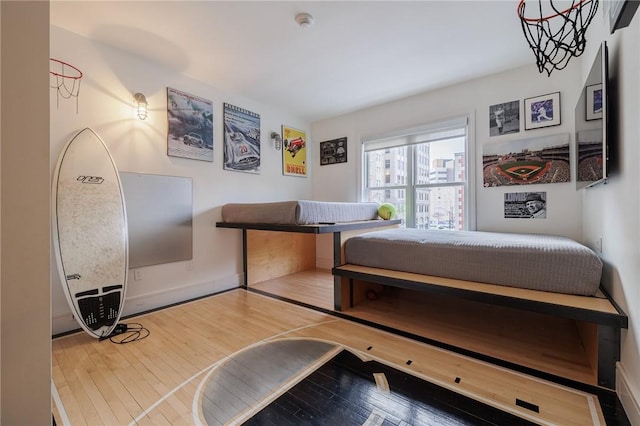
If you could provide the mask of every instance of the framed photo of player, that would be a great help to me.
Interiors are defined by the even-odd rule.
[[[546,219],[547,215],[547,192],[517,192],[513,193],[504,193],[504,218],[513,218],[520,219],[524,218],[529,219]]]
[[[603,106],[602,97],[602,84],[594,84],[586,87],[586,120],[588,121],[602,119],[602,111]]]
[[[518,100],[492,105],[489,108],[489,136],[500,136],[505,134],[516,133],[520,132],[520,101]]]
[[[529,130],[546,127],[555,126],[561,124],[560,92],[558,92],[525,99],[524,102],[525,130]]]

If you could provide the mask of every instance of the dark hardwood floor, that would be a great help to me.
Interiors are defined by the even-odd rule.
[[[364,362],[348,351],[343,351],[243,424],[272,426],[289,425],[433,425],[451,426],[458,425],[534,425],[527,421],[384,365],[374,361]],[[383,375],[388,386],[380,386],[375,380]]]

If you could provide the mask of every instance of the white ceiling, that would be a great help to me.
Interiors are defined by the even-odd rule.
[[[311,121],[315,121],[497,72],[525,65],[535,66],[535,59],[524,37],[516,12],[517,0],[487,1],[448,1],[108,1],[51,1],[51,21],[54,25],[156,62],[220,89],[289,111]],[[293,17],[302,11],[314,16],[314,24],[308,28],[299,28]]]

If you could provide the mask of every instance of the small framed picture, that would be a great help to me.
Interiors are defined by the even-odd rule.
[[[586,121],[602,119],[602,110],[603,106],[602,93],[602,84],[594,84],[586,87]]]
[[[547,193],[545,192],[519,192],[515,193],[504,193],[504,218],[516,218],[520,219],[524,218],[539,219],[546,219],[547,215],[546,209]]]
[[[342,163],[347,163],[347,137],[343,137],[341,138],[320,142],[320,166]]]
[[[525,113],[525,130],[529,130],[546,127],[560,125],[561,123],[560,110],[560,92],[539,96],[532,98],[525,99],[524,103]]]
[[[518,133],[520,130],[520,101],[517,100],[489,106],[489,135],[492,137],[512,133]]]

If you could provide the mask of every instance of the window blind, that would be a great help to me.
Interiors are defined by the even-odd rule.
[[[465,136],[468,118],[465,116],[413,128],[366,137],[362,139],[363,147],[365,152],[401,146],[431,142]]]

